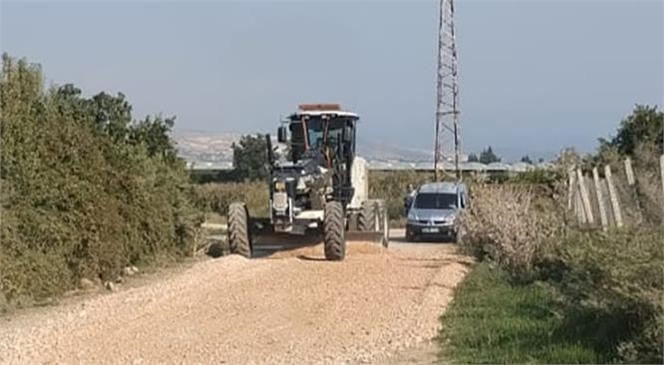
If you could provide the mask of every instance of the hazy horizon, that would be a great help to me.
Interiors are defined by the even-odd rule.
[[[274,133],[280,116],[289,113],[301,102],[338,102],[362,115],[362,138],[405,147],[429,148],[433,145],[437,32],[437,1],[408,3],[350,2],[295,3],[291,2],[212,2],[190,3],[130,2],[2,2],[1,51],[42,64],[48,83],[73,83],[89,95],[101,91],[126,93],[137,119],[147,114],[177,115],[176,130],[245,133]],[[594,149],[597,138],[612,134],[637,103],[662,106],[664,75],[663,3],[659,2],[457,2],[457,21],[462,144],[465,152],[477,152],[485,146],[537,156],[571,145],[584,152]]]

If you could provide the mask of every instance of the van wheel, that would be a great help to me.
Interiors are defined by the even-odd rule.
[[[415,240],[415,236],[411,231],[407,229],[405,234],[405,238],[406,242],[414,242]]]

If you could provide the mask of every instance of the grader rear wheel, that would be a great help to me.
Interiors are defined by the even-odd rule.
[[[381,233],[380,243],[381,243],[383,247],[388,247],[389,243],[389,219],[386,205],[384,200],[368,200],[363,202],[359,217],[359,230],[363,232],[372,232]]]
[[[360,231],[365,232],[374,232],[379,225],[379,208],[377,200],[367,200],[362,202],[362,206],[359,217],[359,222],[358,227]]]

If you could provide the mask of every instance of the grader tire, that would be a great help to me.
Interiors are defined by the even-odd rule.
[[[359,219],[359,230],[363,232],[375,232],[377,228],[377,219],[379,215],[378,211],[379,207],[375,200],[367,200],[362,203]]]
[[[380,242],[383,247],[388,247],[389,243],[389,222],[387,208],[385,201],[381,199],[377,200],[367,200],[363,202],[359,217],[359,230],[363,232],[373,232],[381,234]]]
[[[327,203],[326,203],[324,211],[324,251],[326,260],[333,261],[342,261],[345,257],[346,245],[344,231],[345,233],[344,211],[340,202],[332,201]]]
[[[250,239],[249,228],[248,224],[249,218],[245,204],[241,203],[233,203],[229,206],[228,217],[228,236],[230,252],[232,254],[237,254],[251,259],[252,253],[252,247]]]

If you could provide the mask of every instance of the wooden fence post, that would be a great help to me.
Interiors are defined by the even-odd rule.
[[[598,170],[595,166],[592,171],[593,175],[594,185],[595,187],[599,210],[602,227],[603,230],[606,231],[608,227],[608,221],[606,211],[605,204],[602,192],[601,187]]]
[[[569,169],[568,174],[568,200],[567,207],[568,205],[568,210],[572,210],[576,191],[574,188],[575,181],[574,176],[575,178],[574,171]]]
[[[609,165],[605,165],[605,177],[607,182],[610,200],[611,202],[613,215],[617,226],[619,228],[623,226],[623,223],[621,211],[618,199],[613,182],[612,177],[611,168]]]
[[[636,182],[634,174],[630,157],[627,157],[624,162],[624,165],[628,184],[631,191],[636,208],[637,218],[637,222],[640,224],[642,221],[642,214],[637,192],[636,187]]]
[[[576,170],[573,166],[569,171],[570,177],[571,204],[573,211],[576,216],[579,223],[582,224],[587,224],[587,219],[584,210],[580,190],[577,179]]]
[[[574,196],[574,202],[575,210],[580,224],[586,224],[587,222],[587,218],[584,209],[582,200],[580,190],[578,183],[575,183]]]
[[[591,207],[590,202],[589,195],[581,169],[577,169],[577,174],[578,184],[580,189],[581,197],[586,218],[589,224],[594,224],[594,218]]]

